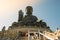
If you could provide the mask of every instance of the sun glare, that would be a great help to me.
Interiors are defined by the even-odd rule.
[[[29,5],[33,5],[36,4],[37,0],[0,0],[0,18],[5,18],[10,15],[11,15],[12,10],[13,12],[17,9],[21,8],[22,10],[25,6]],[[9,15],[9,13],[10,13],[10,14]],[[7,14],[7,15],[6,16],[6,14]],[[3,16],[2,17],[2,15],[3,15]]]

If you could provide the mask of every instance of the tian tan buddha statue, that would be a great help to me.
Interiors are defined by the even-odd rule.
[[[23,19],[24,24],[27,25],[34,25],[38,19],[37,18],[36,16],[32,15],[33,9],[31,6],[27,6],[26,9],[26,14],[24,18]]]

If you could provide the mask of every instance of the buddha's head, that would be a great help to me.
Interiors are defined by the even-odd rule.
[[[26,9],[26,14],[32,14],[33,10],[34,9],[30,6],[27,6]]]

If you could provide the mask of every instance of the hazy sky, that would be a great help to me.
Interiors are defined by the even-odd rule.
[[[18,17],[18,10],[22,9],[25,15],[25,8],[26,6],[30,6],[31,5],[33,7],[34,11],[33,10],[33,15],[37,16],[39,19],[39,20],[42,19],[44,19],[42,20],[46,22],[49,27],[50,25],[50,27],[54,32],[57,26],[60,28],[60,0],[0,0],[0,31],[2,29],[5,24],[6,28],[7,29],[15,20],[17,23]]]

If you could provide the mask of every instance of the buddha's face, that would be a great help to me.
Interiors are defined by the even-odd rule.
[[[34,9],[30,6],[27,6],[26,9],[26,14],[32,14],[33,10]]]

